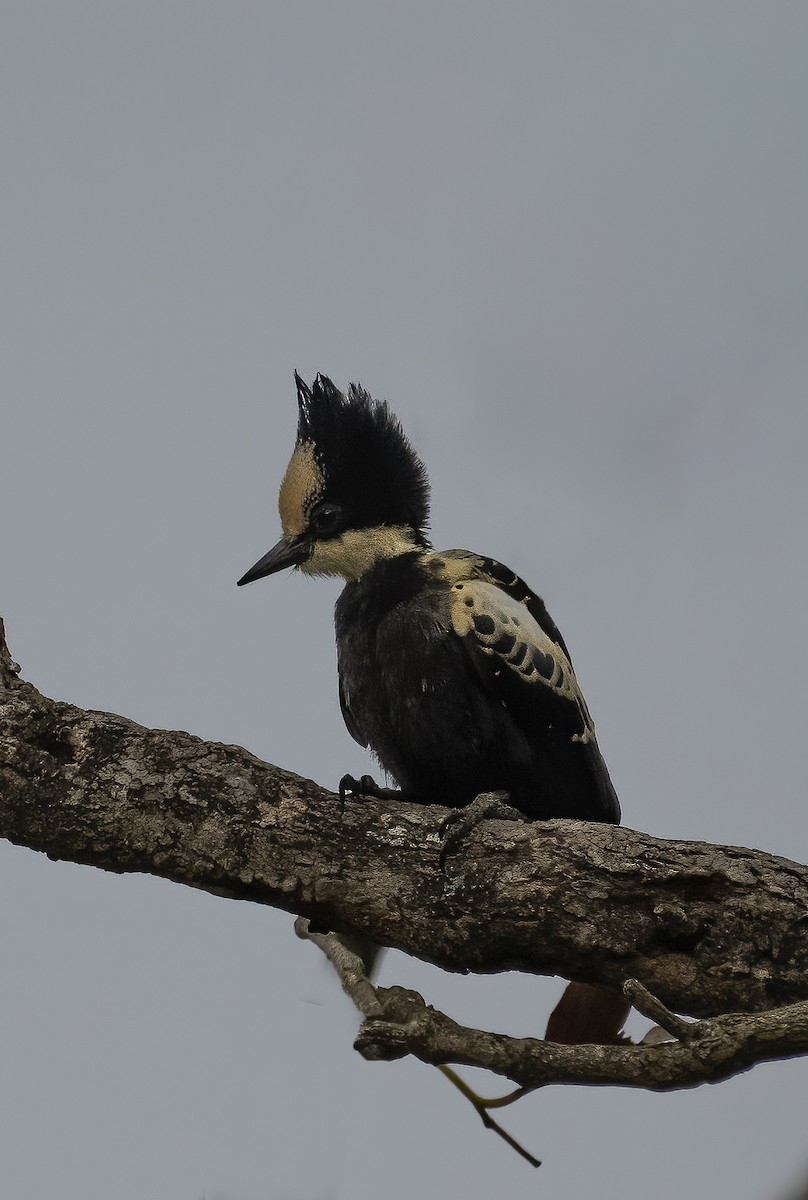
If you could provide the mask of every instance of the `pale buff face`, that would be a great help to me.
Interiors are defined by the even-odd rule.
[[[382,526],[373,528],[346,530],[337,537],[315,541],[312,555],[300,568],[304,573],[313,575],[340,576],[349,581],[357,580],[382,559],[391,558],[415,549],[412,531],[400,526]]]
[[[389,558],[413,549],[415,545],[412,531],[402,526],[380,526],[375,528],[347,529],[334,538],[314,538],[311,556],[300,566],[300,570],[308,575],[340,576],[348,580],[356,580],[383,558]],[[313,443],[302,443],[295,448],[280,487],[279,510],[284,536],[289,539],[296,539],[310,532],[311,513],[323,497],[325,486],[323,475],[315,459]]]
[[[313,443],[304,443],[296,447],[292,455],[280,487],[279,498],[279,510],[283,532],[286,537],[298,537],[307,530],[309,515],[312,508],[322,494],[324,487],[323,476],[315,461]]]

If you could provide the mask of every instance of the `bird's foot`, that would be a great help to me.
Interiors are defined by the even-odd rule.
[[[480,792],[465,808],[452,810],[442,822],[439,828],[440,847],[439,862],[443,871],[447,856],[454,851],[472,830],[485,819],[494,819],[514,821],[525,821],[524,815],[507,803],[509,796],[507,791]]]
[[[341,779],[339,783],[339,794],[340,800],[343,805],[347,796],[357,797],[361,796],[387,800],[400,798],[401,794],[397,789],[384,788],[378,785],[371,775],[363,775],[359,780],[347,773]]]

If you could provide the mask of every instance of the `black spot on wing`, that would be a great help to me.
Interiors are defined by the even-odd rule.
[[[545,680],[549,682],[552,678],[556,667],[556,663],[552,656],[543,652],[537,648],[534,648],[532,654],[532,663],[537,673]]]
[[[494,620],[490,615],[484,614],[476,614],[472,617],[475,630],[483,636],[489,637],[496,631],[496,624]]]
[[[505,656],[509,655],[513,649],[516,643],[516,636],[506,631],[501,633],[492,647],[495,652],[500,655]]]

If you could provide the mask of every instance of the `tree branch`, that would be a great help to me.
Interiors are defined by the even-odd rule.
[[[717,1082],[744,1071],[757,1062],[776,1060],[808,1053],[808,1001],[763,1013],[726,1015],[687,1024],[688,1039],[654,1046],[568,1046],[532,1038],[517,1038],[466,1028],[426,1005],[420,994],[402,988],[376,989],[383,1008],[382,1016],[365,1018],[355,1044],[367,1059],[391,1061],[410,1054],[433,1066],[448,1062],[481,1067],[508,1078],[527,1092],[551,1084],[592,1084],[633,1087],[661,1091],[689,1088],[704,1082]],[[626,992],[634,1002],[638,992],[634,980],[626,982]]]
[[[271,905],[310,918],[314,929],[356,934],[456,971],[492,972],[516,969],[620,987],[627,977],[636,978],[670,1009],[696,1016],[763,1010],[808,999],[808,868],[761,852],[663,839],[614,826],[555,821],[531,824],[488,821],[472,832],[440,871],[437,830],[445,809],[386,801],[349,801],[342,810],[337,797],[307,780],[262,762],[239,747],[208,743],[182,732],[148,730],[124,718],[48,700],[18,677],[4,640],[0,637],[0,836],[50,855],[119,872],[148,872],[218,893]],[[603,1081],[622,1082],[614,1065],[628,1050],[602,1050]],[[575,1049],[555,1047],[555,1063],[567,1063]],[[656,1047],[654,1054],[682,1054],[683,1048]],[[439,1027],[444,1054],[451,1025]],[[501,1045],[491,1061],[503,1062]]]

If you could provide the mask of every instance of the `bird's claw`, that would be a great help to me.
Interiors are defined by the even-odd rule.
[[[344,804],[347,797],[360,794],[361,790],[361,782],[356,779],[351,774],[344,774],[339,782],[338,791],[341,804]]]
[[[365,774],[358,780],[350,774],[345,774],[339,782],[339,793],[340,801],[344,805],[347,795],[355,798],[360,796],[381,799],[393,799],[400,798],[400,793],[395,789],[383,788],[376,783],[372,776]]]
[[[480,793],[464,808],[452,810],[441,822],[438,832],[440,841],[439,862],[441,870],[445,870],[446,859],[475,827],[485,819],[494,819],[516,821],[525,821],[524,815],[506,802],[510,794],[506,791]]]

